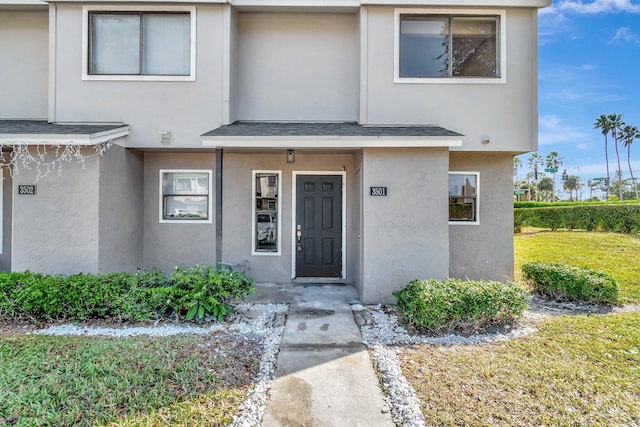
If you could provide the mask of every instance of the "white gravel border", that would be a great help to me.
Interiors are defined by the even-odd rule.
[[[506,341],[525,336],[535,332],[535,328],[530,327],[512,330],[507,333],[481,334],[466,337],[454,334],[435,337],[414,336],[409,334],[399,323],[397,316],[389,314],[383,311],[380,305],[372,307],[357,304],[351,306],[353,311],[359,311],[368,310],[374,322],[361,326],[361,334],[365,345],[371,350],[371,354],[382,376],[382,382],[387,392],[393,421],[400,426],[425,426],[426,422],[420,408],[420,402],[414,390],[402,374],[401,364],[398,358],[399,349],[393,349],[388,346],[414,344],[424,344],[436,346],[455,345],[473,345],[493,342]]]

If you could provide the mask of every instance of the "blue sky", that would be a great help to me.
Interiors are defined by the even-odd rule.
[[[570,174],[574,174],[586,179],[606,175],[604,155],[604,138],[600,132],[592,129],[595,119],[601,114],[620,113],[624,122],[640,127],[640,1],[620,0],[553,0],[553,5],[540,11],[539,24],[539,153],[545,157],[550,151],[557,151],[565,159],[563,168]],[[640,138],[632,146],[632,164],[634,175],[640,177]],[[613,144],[609,144],[609,158],[611,173],[617,168]],[[625,178],[629,175],[626,160],[626,147],[620,151],[622,167]],[[523,170],[519,171],[520,179],[524,177],[528,155],[523,155]]]

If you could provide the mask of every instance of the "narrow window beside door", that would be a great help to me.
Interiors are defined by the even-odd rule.
[[[253,233],[253,255],[280,255],[280,201],[281,171],[253,171],[253,225],[252,229]]]

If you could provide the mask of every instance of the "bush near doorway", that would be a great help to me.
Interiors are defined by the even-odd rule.
[[[503,325],[511,322],[523,314],[528,305],[528,299],[529,293],[518,284],[509,282],[459,280],[451,278],[441,281],[431,279],[427,280],[414,280],[408,283],[406,287],[393,293],[404,320],[408,325],[430,333],[436,333],[453,330],[467,332],[478,330],[490,326]]]

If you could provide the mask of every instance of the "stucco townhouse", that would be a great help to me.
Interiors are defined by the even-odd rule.
[[[0,140],[2,155],[0,269],[68,274],[80,272],[97,273],[222,262],[239,266],[259,282],[297,283],[337,282],[354,284],[365,302],[391,301],[391,292],[413,278],[462,278],[507,280],[513,277],[513,155],[537,149],[538,11],[551,0],[188,0],[180,1],[0,0]]]

